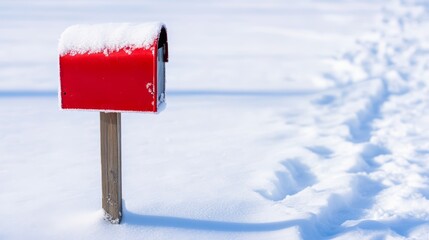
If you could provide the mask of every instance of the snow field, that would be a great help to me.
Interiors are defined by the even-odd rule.
[[[347,127],[348,133],[341,143],[329,144],[337,146],[334,151],[322,145],[310,150],[322,157],[329,155],[331,160],[337,162],[335,167],[330,162],[325,168],[323,163],[316,167],[324,170],[315,176],[319,181],[308,190],[319,197],[309,195],[306,199],[315,199],[322,204],[310,212],[319,213],[318,219],[323,220],[315,223],[322,235],[344,239],[373,238],[382,236],[397,239],[409,238],[420,239],[428,234],[427,223],[428,218],[427,213],[428,202],[426,189],[428,188],[426,153],[423,149],[427,146],[421,124],[426,119],[427,85],[426,81],[428,58],[425,43],[428,37],[420,32],[427,24],[422,19],[426,11],[425,6],[417,6],[411,3],[397,2],[385,10],[380,30],[370,36],[360,39],[355,50],[345,54],[333,63],[340,69],[327,76],[341,89],[334,94],[327,94],[315,102],[325,106],[331,115],[328,120],[329,124],[335,123]],[[332,134],[322,120],[318,126]],[[282,203],[288,205],[289,201],[287,197]],[[338,129],[336,134],[341,135],[343,129]],[[320,201],[325,196],[326,202]]]

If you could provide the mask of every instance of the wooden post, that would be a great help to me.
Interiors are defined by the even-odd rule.
[[[102,178],[102,207],[105,212],[105,218],[112,223],[119,224],[122,216],[122,199],[121,166],[121,117],[120,113],[112,113],[100,112],[101,154]]]

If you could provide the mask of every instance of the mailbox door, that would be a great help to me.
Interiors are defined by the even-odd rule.
[[[164,47],[162,47],[158,49],[157,60],[157,103],[158,107],[164,103],[165,99],[165,71],[164,52]]]

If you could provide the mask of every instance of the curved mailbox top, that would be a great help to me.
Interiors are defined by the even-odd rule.
[[[61,36],[59,45],[60,79],[60,87],[59,92],[61,109],[71,109],[92,110],[114,112],[159,112],[165,102],[165,64],[168,60],[168,49],[167,32],[164,24],[158,23],[131,24],[127,23],[113,24],[78,25],[72,26],[66,29]]]

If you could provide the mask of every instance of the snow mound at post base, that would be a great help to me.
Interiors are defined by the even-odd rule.
[[[59,43],[59,52],[60,56],[68,54],[72,55],[90,53],[100,53],[102,52],[107,55],[111,52],[114,52],[123,49],[130,53],[135,49],[140,48],[149,49],[164,25],[160,22],[150,22],[141,24],[123,23],[88,24],[76,25],[68,27],[61,35]]]

